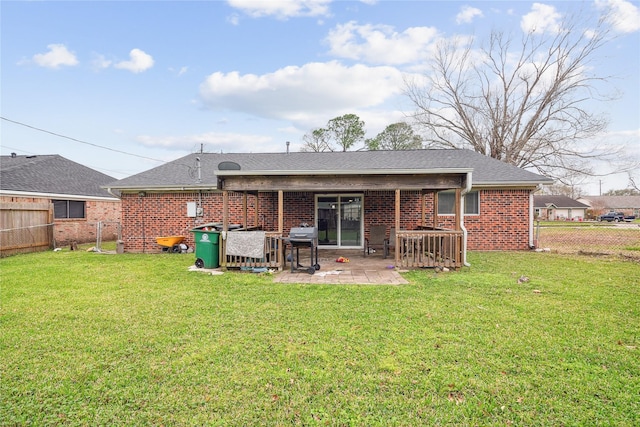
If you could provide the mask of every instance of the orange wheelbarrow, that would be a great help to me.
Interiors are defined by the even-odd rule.
[[[183,248],[181,245],[186,238],[185,236],[165,236],[163,237],[157,237],[156,241],[162,248],[163,252],[179,253],[182,252]]]

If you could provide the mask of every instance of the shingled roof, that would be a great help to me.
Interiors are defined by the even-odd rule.
[[[105,187],[116,189],[193,188],[211,187],[215,188],[221,163],[236,164],[241,173],[248,175],[270,174],[291,175],[330,173],[338,175],[397,173],[428,173],[432,174],[471,171],[474,186],[502,186],[552,184],[552,180],[548,178],[485,156],[470,150],[456,150],[435,149],[429,150],[375,151],[332,152],[250,153],[195,153],[146,171],[109,184]],[[200,166],[198,174],[197,158]]]
[[[640,196],[583,196],[579,199],[586,203],[591,207],[601,209],[621,210],[630,209],[640,209]]]
[[[59,155],[38,155],[36,156],[0,156],[0,189],[4,192],[21,192],[59,195],[115,198],[109,193],[101,186],[114,181],[112,177],[67,159]]]
[[[589,208],[589,206],[571,198],[567,196],[559,195],[535,195],[534,198],[534,208],[547,208],[551,206],[555,206],[557,208],[580,208],[582,209]]]

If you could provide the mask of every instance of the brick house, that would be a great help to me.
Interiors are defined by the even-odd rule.
[[[559,195],[536,195],[534,198],[534,213],[537,219],[554,221],[557,220],[580,221],[586,219],[589,206],[567,196]]]
[[[464,262],[466,250],[527,250],[533,246],[533,194],[541,185],[553,183],[550,179],[467,150],[415,150],[308,153],[283,153],[191,154],[161,166],[110,184],[104,188],[121,192],[124,251],[130,252],[160,252],[156,236],[186,235],[190,246],[193,242],[190,229],[201,224],[219,222],[225,232],[234,222],[246,230],[257,229],[266,231],[276,237],[288,236],[288,230],[303,223],[318,227],[319,248],[346,249],[362,249],[373,225],[386,225],[396,232],[395,259],[398,265],[408,262],[410,266],[430,266],[433,258],[444,258],[431,252],[427,258],[421,249],[419,259],[408,260],[404,250],[433,246],[447,247],[455,268]],[[222,248],[220,264],[230,266]]]
[[[588,206],[590,216],[594,219],[603,214],[610,211],[621,212],[627,215],[633,215],[640,218],[640,196],[583,196],[577,200]]]
[[[46,246],[62,246],[74,241],[78,243],[96,242],[97,223],[101,222],[108,226],[101,228],[103,240],[115,240],[121,217],[121,200],[100,186],[113,182],[114,178],[72,161],[58,155],[45,155],[21,156],[13,154],[0,157],[0,198],[3,214],[3,246],[9,245],[10,236],[4,232],[10,229],[19,234],[20,223],[30,216],[29,212],[37,205],[39,209],[49,209],[49,220],[40,220],[41,224],[52,224],[49,241]],[[32,224],[23,237],[16,235],[10,238],[15,240],[13,246],[28,246],[42,243],[19,242],[28,234],[33,234],[37,226]]]

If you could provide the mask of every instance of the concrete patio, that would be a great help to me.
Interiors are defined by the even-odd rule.
[[[311,283],[334,284],[361,284],[384,285],[399,285],[410,283],[402,277],[397,269],[393,265],[393,258],[384,259],[381,252],[371,253],[365,257],[362,250],[342,250],[320,249],[318,253],[318,263],[321,267],[313,275],[306,272],[311,260],[308,249],[300,248],[300,264],[304,265],[300,270],[291,272],[291,263],[287,262],[286,268],[274,276],[274,283]],[[340,257],[348,258],[349,262],[342,263],[335,261]]]

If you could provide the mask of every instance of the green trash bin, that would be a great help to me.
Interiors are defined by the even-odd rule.
[[[218,231],[207,229],[210,227],[202,227],[194,229],[190,232],[194,233],[195,249],[196,260],[195,263],[196,267],[201,268],[219,268],[219,240],[220,232]]]

